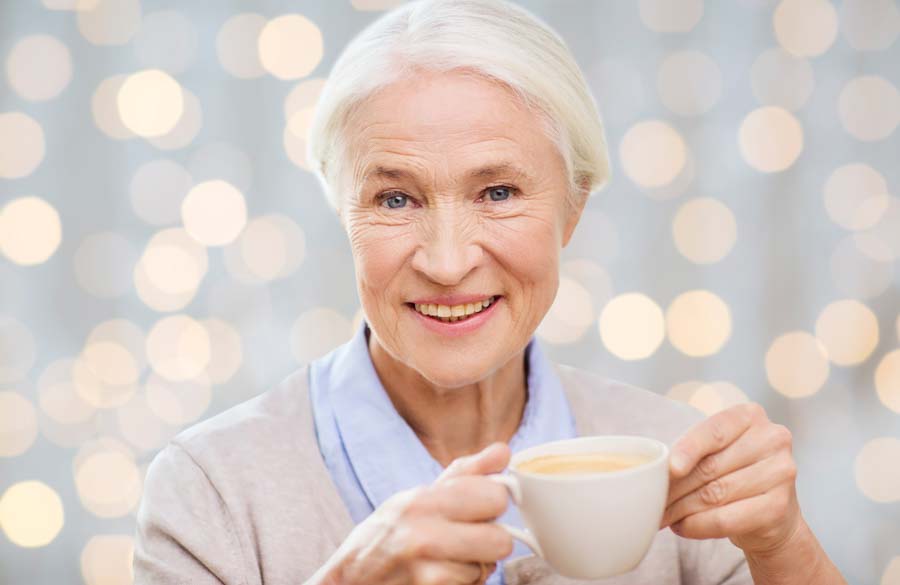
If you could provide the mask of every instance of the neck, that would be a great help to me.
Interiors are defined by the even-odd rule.
[[[524,349],[487,377],[474,383],[452,388],[435,386],[414,369],[391,356],[379,343],[375,335],[368,334],[368,345],[373,364],[380,380],[398,413],[404,418],[430,453],[445,468],[456,458],[478,452],[495,441],[509,442],[521,423],[527,397],[527,375]]]

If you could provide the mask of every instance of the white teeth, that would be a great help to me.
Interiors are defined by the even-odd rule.
[[[447,322],[453,322],[464,319],[483,310],[492,304],[495,297],[490,298],[470,303],[451,306],[446,305],[426,304],[415,304],[414,306],[417,311],[425,315],[436,317],[442,321]]]

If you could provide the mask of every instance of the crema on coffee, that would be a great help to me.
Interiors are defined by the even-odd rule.
[[[550,455],[540,456],[518,464],[514,467],[518,470],[524,472],[555,475],[564,474],[577,474],[618,471],[648,463],[654,459],[654,457],[643,455],[611,453],[576,453],[572,454]]]

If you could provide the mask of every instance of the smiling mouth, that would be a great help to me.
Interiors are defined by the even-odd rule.
[[[498,294],[476,302],[452,306],[435,304],[421,304],[405,303],[411,308],[419,313],[432,319],[446,323],[464,321],[486,309],[496,302],[500,297]]]

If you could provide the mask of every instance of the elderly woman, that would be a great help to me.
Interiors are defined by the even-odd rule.
[[[394,9],[362,32],[338,59],[320,99],[310,141],[310,155],[351,244],[365,320],[349,342],[303,368],[275,388],[180,434],[158,455],[148,471],[134,559],[136,584],[284,584],[567,583],[493,521],[522,525],[502,486],[484,476],[504,470],[512,452],[551,440],[596,434],[640,434],[672,444],[670,493],[662,525],[639,568],[605,584],[828,584],[844,582],[803,520],[796,497],[790,432],[768,420],[761,406],[744,404],[705,420],[685,406],[654,394],[548,361],[533,335],[557,292],[560,249],[569,243],[590,192],[607,181],[608,163],[601,122],[580,71],[560,38],[526,11],[500,0],[423,0]]]

